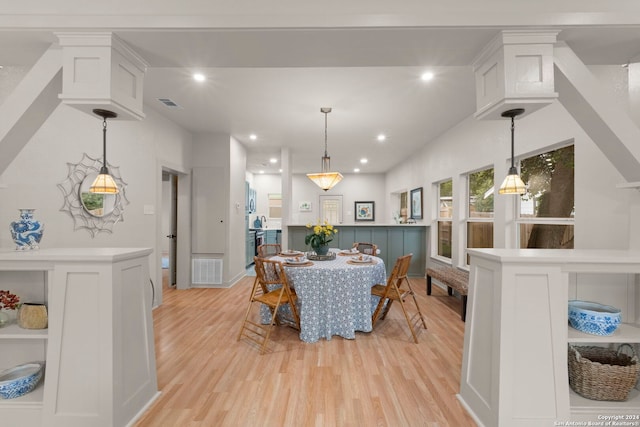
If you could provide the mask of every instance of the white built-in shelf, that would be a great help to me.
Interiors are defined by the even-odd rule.
[[[0,339],[48,339],[48,329],[25,329],[20,327],[15,323],[0,328]]]
[[[0,408],[25,408],[25,409],[37,407],[41,408],[43,404],[44,386],[44,375],[34,390],[22,396],[16,398],[10,399],[0,399]]]
[[[570,405],[572,414],[585,414],[608,415],[620,415],[625,414],[640,415],[640,392],[637,388],[632,388],[626,401],[601,401],[588,399],[579,395],[570,389]],[[640,421],[640,420],[627,420],[630,421]]]
[[[600,336],[581,332],[569,326],[568,329],[568,341],[572,343],[640,343],[640,325],[625,323],[621,323],[613,334],[608,336]]]

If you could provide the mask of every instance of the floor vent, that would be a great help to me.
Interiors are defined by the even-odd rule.
[[[192,261],[192,283],[195,285],[218,285],[222,284],[223,260],[218,258],[217,259],[207,258],[194,258]]]

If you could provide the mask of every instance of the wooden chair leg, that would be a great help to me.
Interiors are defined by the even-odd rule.
[[[421,321],[422,325],[426,330],[427,328],[426,323],[422,314],[416,298],[415,293],[411,285],[410,281],[406,278],[405,279],[407,283],[407,286],[410,292],[410,294],[413,299],[415,307],[416,307],[417,313]]]
[[[386,317],[387,313],[388,313],[393,302],[393,300],[392,299],[388,299],[387,303],[382,313],[381,318],[383,321]]]
[[[426,280],[426,293],[427,295],[431,295],[432,289],[432,280],[431,276],[427,275]]]
[[[466,317],[467,301],[467,295],[461,295],[461,319],[464,323],[466,321]]]
[[[381,313],[380,313],[385,301],[385,298],[381,297],[376,308],[372,317],[372,328],[377,321]]]
[[[421,322],[424,329],[427,329],[426,323],[421,312],[414,292],[408,279],[406,277],[405,279],[408,289],[408,294],[412,297],[415,306],[416,314],[411,318],[405,307],[404,302],[401,297],[398,301],[401,306],[406,320],[410,330],[415,343],[418,344],[418,339],[413,326],[413,320],[417,314]],[[399,296],[400,294],[399,289],[395,288]]]
[[[418,339],[414,330],[413,326],[411,322],[411,318],[410,318],[406,309],[402,300],[399,300],[399,302],[406,320],[411,333],[414,341],[417,345]]]

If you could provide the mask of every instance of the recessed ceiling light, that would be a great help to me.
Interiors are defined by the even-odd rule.
[[[430,72],[426,72],[421,75],[421,80],[425,81],[429,81],[433,79],[434,77],[434,73]]]
[[[279,169],[279,172],[281,173],[284,171],[281,169]]]
[[[274,164],[278,162],[278,159],[276,158],[271,158],[270,161],[270,163]]]
[[[266,172],[264,170],[260,170],[259,172],[260,174],[264,174]]]
[[[368,159],[364,158],[363,157],[360,161],[361,164],[365,164],[368,163]]]
[[[353,172],[356,173],[360,172],[360,169],[359,168],[355,168],[354,167]]]
[[[206,80],[205,76],[203,74],[199,73],[194,73],[193,76],[194,80],[198,82],[202,82]]]
[[[385,140],[386,140],[386,135],[382,134],[380,134],[377,136],[377,140],[381,142]]]
[[[250,134],[250,136],[249,136],[251,140],[255,140],[257,139],[257,135],[255,134]]]

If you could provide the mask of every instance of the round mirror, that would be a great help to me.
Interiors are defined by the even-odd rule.
[[[126,189],[127,185],[120,176],[119,168],[107,163],[109,170],[119,189],[119,194],[98,194],[90,193],[89,189],[102,166],[102,161],[97,158],[93,158],[84,153],[80,163],[67,163],[68,169],[68,175],[64,182],[57,184],[64,196],[64,206],[59,210],[68,212],[74,222],[74,230],[85,229],[94,237],[97,233],[104,232],[111,233],[115,223],[123,219],[124,205],[129,203],[126,196]]]
[[[91,193],[89,190],[91,186],[98,174],[94,172],[87,174],[82,181],[79,190],[79,197],[83,207],[87,213],[95,217],[104,217],[109,215],[114,211],[116,203],[117,194],[101,194]]]

